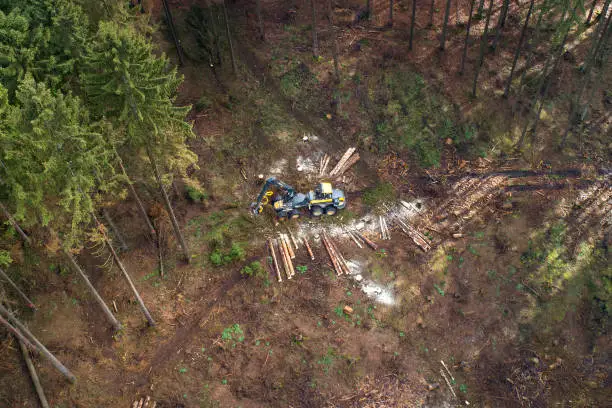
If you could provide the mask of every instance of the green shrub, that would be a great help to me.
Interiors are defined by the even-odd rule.
[[[396,193],[392,184],[388,182],[384,183],[381,183],[374,187],[366,190],[363,195],[362,202],[366,205],[371,207],[375,207],[385,202],[394,201],[396,198]]]
[[[194,202],[202,202],[208,198],[208,194],[204,191],[203,190],[196,187],[191,186],[187,186],[186,188],[187,196]]]
[[[224,264],[223,261],[223,256],[220,250],[219,249],[215,249],[210,255],[209,259],[214,266],[221,266]]]
[[[225,252],[218,248],[214,249],[211,253],[209,257],[211,263],[215,266],[222,266],[230,264],[236,261],[241,261],[245,259],[245,251],[240,245],[236,243],[232,243],[230,250]]]
[[[196,102],[195,107],[196,111],[200,112],[208,109],[212,106],[213,102],[205,95],[204,95]]]
[[[247,265],[246,265],[242,268],[240,272],[242,276],[249,277],[261,278],[265,278],[266,274],[264,269],[259,261],[255,261]]]

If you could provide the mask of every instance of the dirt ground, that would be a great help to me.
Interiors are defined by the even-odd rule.
[[[464,29],[452,26],[446,53],[436,51],[437,31],[427,29],[429,2],[420,1],[414,52],[399,49],[409,28],[408,2],[396,2],[394,30],[384,30],[374,24],[337,24],[340,29],[342,71],[348,76],[380,70],[408,70],[420,73],[434,93],[448,99],[464,120],[482,115],[483,106],[491,106],[490,117],[504,117],[485,130],[492,133],[481,145],[489,153],[483,157],[449,142],[442,147],[440,166],[422,169],[410,154],[380,153],[358,138],[366,129],[357,97],[345,101],[338,116],[332,105],[330,35],[322,18],[319,36],[324,57],[321,63],[307,64],[320,82],[312,101],[285,97],[279,77],[297,60],[310,61],[307,3],[263,1],[267,44],[256,43],[252,2],[236,1],[230,5],[240,65],[237,80],[227,68],[214,75],[205,66],[190,60],[181,70],[185,77],[178,103],[196,103],[203,94],[211,97],[211,107],[189,114],[197,137],[189,143],[201,159],[190,175],[208,192],[204,203],[189,202],[178,179],[172,200],[192,254],[189,265],[179,260],[169,233],[162,277],[156,247],[148,238],[131,199],[109,210],[130,248],[120,254],[158,325],[148,327],[119,272],[88,250],[78,258],[105,300],[112,304],[125,329],[114,334],[78,279],[68,268],[19,246],[14,251],[26,287],[40,310],[21,315],[37,336],[79,379],[69,386],[47,362],[36,356],[35,363],[52,408],[127,406],[148,395],[160,407],[466,407],[606,407],[610,390],[609,292],[611,274],[608,251],[612,213],[609,156],[589,157],[589,146],[580,155],[546,151],[544,145],[564,123],[545,120],[537,159],[504,153],[504,140],[515,135],[506,125],[513,122],[507,102],[493,102],[496,90],[503,89],[502,72],[490,60],[486,64],[480,98],[475,104],[468,96],[469,83],[453,74],[460,58]],[[256,219],[247,210],[261,187],[257,175],[276,175],[303,191],[318,183],[318,159],[327,152],[337,161],[348,146],[356,146],[363,159],[334,184],[347,192],[349,207],[332,219],[301,219],[276,225],[268,211]],[[38,404],[16,344],[8,337],[0,337],[0,407],[34,407]],[[264,242],[288,230],[310,240],[316,260],[311,260],[302,244],[296,251],[297,276],[278,283]],[[394,223],[392,211],[368,204],[364,196],[387,181],[394,194],[383,199],[394,210],[401,201],[422,203],[422,210],[410,216],[409,223],[426,236],[431,247],[426,253]],[[318,236],[326,229],[352,268],[350,276],[337,276]],[[243,246],[244,259],[214,267],[210,255],[213,248],[225,249],[230,242]],[[345,235],[346,228],[359,228],[380,246],[378,251],[358,247]],[[265,277],[243,277],[239,271],[256,260],[265,267]],[[381,241],[376,216],[386,215],[392,239]],[[170,1],[179,25],[192,2]],[[337,1],[336,16],[360,10],[357,2]],[[155,192],[137,180],[148,204],[156,201]],[[500,52],[511,55],[514,38],[505,38]],[[467,1],[461,1],[458,15],[465,22]],[[167,39],[159,39],[171,57],[173,50]],[[434,25],[439,26],[443,12],[436,11]],[[154,18],[162,10],[153,2]]]

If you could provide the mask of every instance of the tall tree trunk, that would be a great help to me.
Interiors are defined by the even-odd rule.
[[[316,11],[314,0],[310,0],[312,24],[312,48],[313,56],[314,58],[318,58],[319,54],[318,45],[317,28],[317,24]]]
[[[479,74],[483,64],[486,47],[488,40],[488,30],[492,12],[493,6],[493,0],[490,0],[489,3],[484,31],[481,38],[480,50],[478,63],[475,69],[475,74],[473,83],[472,94],[473,97],[476,97],[476,93]]]
[[[456,7],[455,8],[456,13],[455,25],[457,25],[457,27],[460,23],[460,13],[459,15],[460,0],[456,0],[455,3]]]
[[[122,329],[122,325],[115,317],[108,306],[104,301],[98,292],[92,284],[80,266],[79,266],[74,258],[74,256],[67,251],[64,252],[74,270],[79,274],[93,296],[96,301],[99,305],[107,318],[112,325],[114,329],[118,331]]]
[[[146,147],[148,156],[154,171],[158,186],[163,198],[165,206],[171,220],[171,223],[173,227],[174,233],[182,249],[185,260],[188,264],[190,262],[190,258],[188,248],[181,232],[177,221],[171,204],[167,194],[164,187],[154,154],[150,146],[148,144]]]
[[[526,77],[528,71],[532,64],[535,55],[535,51],[539,43],[543,18],[547,11],[548,0],[545,0],[541,6],[536,23],[534,29],[534,33],[530,41],[528,41],[528,48],[527,56],[523,71],[521,75],[519,86],[519,90],[522,90]]]
[[[135,189],[131,180],[127,173],[122,161],[122,160],[117,151],[113,148],[114,152],[123,175],[126,179],[128,187],[130,191],[136,202],[142,217],[149,230],[149,234],[153,237],[155,236],[156,232],[145,208],[138,194]]]
[[[126,242],[123,236],[120,231],[115,224],[106,208],[105,207],[102,211],[103,216],[113,234],[119,243],[123,252],[127,251],[128,247]]]
[[[21,228],[14,218],[7,209],[1,202],[0,204],[0,209],[4,215],[6,217],[13,227],[18,233],[26,244],[31,245],[31,241],[30,239]]]
[[[569,23],[561,42],[557,49],[551,51],[543,69],[532,107],[536,108],[539,99],[539,108],[532,110],[532,117],[526,121],[520,139],[515,148],[521,148],[523,144],[529,127],[529,123],[533,121],[532,131],[531,132],[532,150],[533,152],[536,132],[539,121],[552,81],[552,75],[556,69],[562,57],[565,45],[572,25]],[[569,5],[565,4],[563,13],[560,21],[560,25],[565,23],[565,19]],[[574,18],[570,15],[567,20]]]
[[[431,27],[433,26],[433,19],[435,7],[435,0],[431,0],[429,14],[429,21],[428,26]]]
[[[335,28],[333,24],[333,13],[332,0],[328,0],[328,16],[329,28],[331,33],[332,43],[332,52],[334,68],[334,74],[336,83],[340,83],[340,76],[338,56],[339,53],[337,40],[336,37],[336,32]]]
[[[485,0],[480,0],[476,15],[477,16],[480,18],[482,17],[484,10]]]
[[[1,267],[0,269],[0,277],[1,277],[8,282],[10,286],[14,289],[25,302],[27,306],[34,310],[38,310],[37,309],[34,304],[28,297],[10,278]]]
[[[451,6],[451,0],[447,0],[446,3],[445,13],[444,18],[443,28],[440,43],[440,47],[439,45],[440,50],[444,50],[445,48],[446,37],[448,24],[449,17]]]
[[[476,0],[471,0],[470,7],[469,16],[467,24],[465,42],[464,40],[464,45],[459,73],[461,76],[464,72],[465,62],[467,56],[467,52],[470,32],[474,7]]]
[[[42,408],[49,408],[48,402],[34,366],[25,343],[18,338],[17,338],[20,348],[31,378],[33,384],[38,397],[41,404]]]
[[[162,0],[164,10],[170,32],[175,44],[180,65],[184,65],[184,61],[183,52],[174,24],[173,19],[169,5],[167,0]]]
[[[118,256],[111,242],[106,235],[101,224],[93,212],[92,214],[93,218],[104,237],[105,244],[106,244],[113,258],[129,285],[136,298],[138,303],[150,326],[155,326],[156,324],[144,303],[129,274]]]
[[[1,303],[0,306],[0,315],[3,315],[9,322],[3,319],[0,322],[6,326],[15,334],[34,351],[38,352],[50,361],[53,366],[59,371],[72,383],[76,383],[76,377],[35,337],[32,334],[26,327],[13,316],[11,312],[6,309]]]
[[[602,50],[606,51],[605,50],[606,44],[608,37],[607,35],[610,24],[612,18],[612,12],[605,21],[605,25],[604,25],[600,36],[597,44],[595,48],[594,54],[595,62],[599,64],[601,59],[600,55]],[[602,12],[602,17],[605,16],[605,12]]]
[[[389,16],[388,27],[392,27],[393,25],[393,14],[394,0],[389,0]]]
[[[515,52],[511,69],[506,85],[503,96],[506,98],[508,97],[510,90],[515,69],[519,58],[522,47],[523,42],[526,35],[527,30],[530,19],[533,9],[536,0],[531,0],[529,7],[521,33]]]
[[[594,10],[596,6],[597,2],[597,0],[593,0],[585,23],[587,26],[590,24],[592,16],[593,16]]]
[[[501,31],[505,25],[506,17],[507,17],[510,0],[504,0],[500,13],[499,19],[497,24],[495,37],[492,46],[494,52],[501,37]]]
[[[412,7],[411,20],[410,31],[409,46],[409,50],[412,50],[413,48],[414,30],[416,22],[416,0],[412,0]]]
[[[603,26],[603,19],[601,19],[591,39],[591,45],[585,59],[583,72],[584,72],[580,87],[575,99],[571,105],[568,120],[568,124],[565,130],[559,147],[563,149],[565,146],[569,132],[570,132],[577,113],[579,111],[582,97],[589,81],[591,69],[595,59],[597,48],[601,40],[600,37],[605,36],[605,32],[602,32]],[[604,4],[603,12],[604,16],[610,4],[610,0],[606,0]]]
[[[208,6],[210,22],[211,22],[210,28],[211,34],[211,39],[214,43],[214,48],[211,43],[211,49],[215,49],[216,62],[215,60],[214,65],[222,65],[221,53],[220,40],[220,36],[218,31],[218,27],[217,23],[218,23],[220,19],[219,17],[219,13],[213,13],[213,7],[211,2]]]
[[[265,41],[265,37],[264,24],[262,14],[261,4],[261,0],[256,0],[256,12],[258,21],[258,25],[259,35],[261,41]]]
[[[226,32],[232,65],[232,69],[235,76],[237,73],[237,65],[234,51],[233,46],[230,30],[227,9],[225,4],[225,0],[223,0],[222,4],[225,23]]]
[[[371,1],[372,0],[367,0],[366,3],[366,7],[367,17],[368,21],[371,20],[372,16]]]

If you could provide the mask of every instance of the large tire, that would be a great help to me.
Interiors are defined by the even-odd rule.
[[[336,214],[337,210],[338,209],[333,206],[328,206],[325,210],[326,215],[327,215],[331,216]]]
[[[311,214],[316,217],[321,216],[324,212],[323,208],[320,206],[313,206],[311,209]]]

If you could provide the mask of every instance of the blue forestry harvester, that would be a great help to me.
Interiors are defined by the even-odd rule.
[[[313,216],[330,215],[336,214],[337,210],[345,208],[346,204],[345,196],[343,191],[338,189],[333,189],[331,183],[325,182],[321,182],[314,190],[305,194],[296,192],[293,187],[273,177],[269,177],[265,182],[257,199],[257,201],[251,204],[251,209],[254,215],[260,214],[266,204],[271,203],[279,219],[294,219],[300,217],[302,209],[307,208]]]

